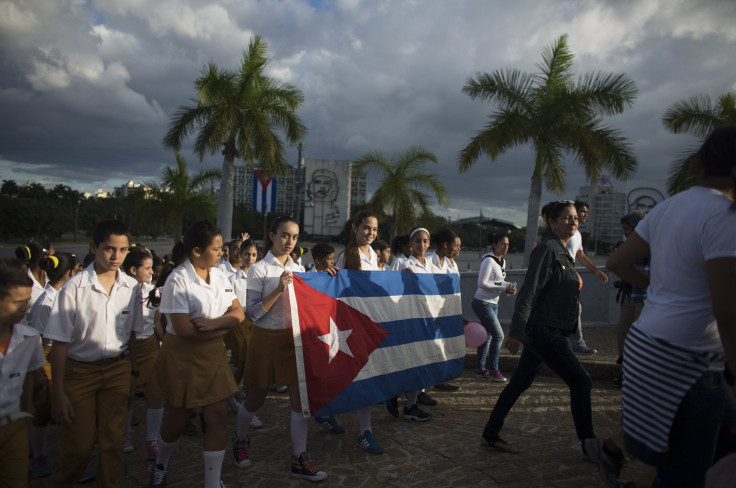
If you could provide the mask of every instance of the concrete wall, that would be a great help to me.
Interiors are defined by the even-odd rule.
[[[595,322],[616,323],[619,315],[619,307],[615,300],[617,289],[613,287],[613,281],[619,279],[604,268],[600,268],[609,275],[609,282],[605,284],[601,283],[595,275],[582,266],[578,271],[582,278],[584,286],[581,292],[582,316],[582,322]],[[463,315],[470,320],[478,320],[470,306],[477,287],[478,272],[463,272],[461,276],[460,284],[462,297]],[[510,323],[514,308],[516,297],[502,294],[499,301],[499,320],[504,324]],[[516,270],[508,270],[506,280],[510,282],[516,282],[519,288],[521,288],[526,272],[525,268]]]

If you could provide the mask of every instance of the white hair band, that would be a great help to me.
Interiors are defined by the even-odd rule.
[[[410,235],[410,241],[416,233],[422,231],[426,232],[429,237],[430,233],[429,232],[426,228],[420,227],[412,231]]]

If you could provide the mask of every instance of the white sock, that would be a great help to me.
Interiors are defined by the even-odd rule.
[[[171,457],[176,447],[177,441],[170,443],[165,442],[160,436],[158,442],[158,454],[156,458],[155,464],[159,464],[167,468]]]
[[[31,447],[33,452],[33,456],[36,458],[47,455],[46,451],[46,447],[49,429],[49,426],[41,427],[36,427],[31,424]]]
[[[129,410],[126,415],[126,435],[130,435],[132,431],[132,410]]]
[[[147,434],[146,441],[152,441],[158,439],[164,412],[164,408],[153,409],[148,407],[147,412]]]
[[[248,412],[242,403],[238,409],[236,425],[236,433],[237,437],[241,439],[245,439],[248,435],[250,423],[255,413],[253,412]]]
[[[357,411],[357,414],[359,422],[360,436],[366,431],[372,431],[371,424],[371,406],[367,406]]]
[[[220,488],[220,477],[223,459],[225,454],[225,450],[219,451],[203,451],[204,465],[205,488]]]
[[[412,406],[416,405],[418,393],[420,393],[417,391],[406,393],[407,399],[406,407],[408,408]]]
[[[305,418],[301,413],[291,410],[291,424],[290,428],[293,445],[293,452],[294,456],[298,456],[306,451],[306,444],[308,429],[308,418]]]

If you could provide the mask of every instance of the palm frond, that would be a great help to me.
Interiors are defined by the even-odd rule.
[[[533,80],[530,75],[517,69],[509,69],[501,71],[495,71],[491,73],[476,73],[475,76],[467,79],[462,91],[473,99],[478,99],[490,102],[495,101],[503,107],[522,109],[528,105],[530,91],[533,86]]]
[[[712,101],[708,95],[701,95],[677,102],[667,109],[662,118],[662,123],[667,130],[676,134],[681,133],[688,133],[700,137],[705,137],[719,124],[720,118]]]
[[[699,183],[700,179],[700,173],[697,164],[697,153],[698,147],[693,147],[686,151],[677,159],[672,163],[666,183],[667,191],[670,196],[685,190]]]
[[[621,113],[627,108],[632,106],[638,97],[638,89],[635,82],[625,74],[607,73],[598,72],[586,74],[578,81],[576,92],[581,93],[581,103],[591,108],[597,114],[612,115]]]
[[[567,41],[568,37],[567,34],[563,34],[549,45],[544,48],[542,54],[542,62],[536,65],[542,74],[537,78],[541,85],[549,87],[559,84],[565,84],[569,83],[572,77],[572,71],[574,58],[574,54],[570,51]]]

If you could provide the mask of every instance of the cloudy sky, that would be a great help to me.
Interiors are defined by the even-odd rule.
[[[609,0],[514,0],[397,0],[275,1],[235,0],[211,2],[200,0],[0,0],[0,179],[33,180],[51,186],[60,182],[85,191],[108,190],[130,179],[138,181],[159,177],[162,167],[174,163],[173,155],[162,148],[161,141],[172,113],[194,96],[193,82],[207,61],[235,69],[251,36],[260,35],[269,43],[270,74],[291,82],[304,91],[305,103],[299,113],[310,130],[303,142],[306,158],[355,159],[367,151],[380,150],[392,158],[411,145],[421,145],[438,155],[440,163],[435,169],[451,191],[450,208],[437,211],[453,218],[484,214],[524,224],[533,158],[528,146],[508,152],[492,164],[486,157],[464,174],[457,173],[457,154],[484,124],[493,107],[485,102],[474,102],[460,91],[467,78],[475,73],[511,67],[534,73],[543,48],[565,32],[576,58],[576,72],[624,72],[637,82],[640,97],[633,108],[606,121],[629,137],[639,161],[639,171],[627,182],[613,182],[620,192],[648,185],[662,190],[670,162],[683,150],[697,142],[688,136],[668,134],[661,126],[661,114],[676,101],[696,95],[716,96],[736,89],[736,3],[731,0]],[[573,198],[585,178],[572,161],[567,164],[567,190],[562,196]],[[212,155],[201,163],[207,167],[221,167],[221,155]],[[187,142],[184,153],[193,168],[199,164]],[[295,163],[297,151],[291,148],[288,157]]]

